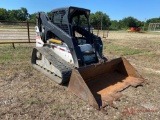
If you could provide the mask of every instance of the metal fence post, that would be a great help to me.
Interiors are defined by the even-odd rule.
[[[27,20],[27,26],[28,36],[28,40],[30,44],[30,33],[29,26],[29,22]]]

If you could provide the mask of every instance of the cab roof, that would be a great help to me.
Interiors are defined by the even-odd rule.
[[[50,12],[53,12],[65,10],[65,11],[68,10],[68,11],[72,9],[77,10],[83,11],[87,11],[90,12],[90,10],[88,9],[82,8],[71,6],[67,7],[63,7],[55,9],[54,9]]]

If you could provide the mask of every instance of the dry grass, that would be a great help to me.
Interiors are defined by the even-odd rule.
[[[0,48],[0,119],[39,119],[72,120],[80,120],[84,119],[97,120],[112,119],[119,120],[123,119],[130,120],[137,120],[141,119],[144,120],[148,119],[153,120],[159,120],[160,110],[160,95],[159,97],[160,89],[160,74],[159,70],[160,66],[160,34],[142,33],[136,33],[114,32],[110,32],[107,40],[103,40],[104,42],[104,53],[109,59],[113,59],[120,56],[127,58],[142,75],[146,79],[149,84],[135,88],[131,87],[122,92],[124,94],[120,101],[115,102],[115,104],[118,108],[118,110],[108,106],[107,109],[108,115],[101,112],[88,105],[80,99],[75,96],[67,90],[67,87],[58,85],[45,76],[34,69],[32,67],[30,63],[32,48],[34,44],[30,45],[26,44],[26,45],[17,44],[15,49],[12,48],[11,45],[1,45]]]

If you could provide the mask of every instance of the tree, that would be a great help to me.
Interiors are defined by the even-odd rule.
[[[0,20],[7,20],[7,10],[3,8],[0,8]]]
[[[91,13],[90,18],[90,23],[94,26],[100,26],[103,27],[101,26],[109,27],[111,23],[110,20],[109,16],[105,13],[103,13],[100,11],[96,12],[95,14],[93,13]]]
[[[131,17],[128,17],[121,20],[123,21],[121,21],[123,25],[125,25],[127,27],[137,27],[136,24],[136,23],[138,20],[130,16]]]
[[[136,27],[141,27],[145,24],[144,23],[140,21],[133,17],[129,16],[130,17],[124,18],[123,19],[119,21],[121,28],[125,28]]]
[[[34,14],[30,14],[29,17],[29,21],[32,22],[36,22],[36,14],[38,13],[32,13]]]
[[[27,9],[22,7],[21,9],[13,10],[8,10],[7,14],[8,12],[8,19],[6,20],[15,21],[26,21],[28,19],[29,15],[28,11],[27,10]]]
[[[6,20],[12,21],[16,21],[17,20],[16,16],[17,10],[8,10],[8,19]]]
[[[121,29],[121,27],[118,21],[116,20],[112,20],[111,23],[110,29]]]
[[[147,24],[152,23],[160,23],[160,17],[158,18],[152,18],[147,20],[146,22]]]
[[[137,21],[136,26],[139,27],[144,27],[145,22],[139,21]]]
[[[94,13],[91,13],[89,18],[90,20],[90,24],[94,26],[96,26],[98,24],[95,22],[96,18]]]
[[[51,10],[50,12],[47,12],[47,16],[50,17],[52,14]]]
[[[25,8],[21,7],[20,12],[21,10],[20,16],[19,16],[21,21],[26,21],[28,19],[29,15],[28,10]]]

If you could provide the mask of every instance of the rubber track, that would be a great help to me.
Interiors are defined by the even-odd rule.
[[[41,48],[34,48],[39,52],[46,57],[46,58],[50,63],[51,61],[51,64],[57,68],[57,69],[61,71],[62,76],[61,80],[62,78],[62,83],[59,84],[62,84],[69,81],[73,67],[73,66],[68,63],[56,54],[48,47],[43,47]]]

